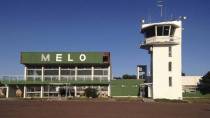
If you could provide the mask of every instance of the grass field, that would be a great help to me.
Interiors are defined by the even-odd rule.
[[[183,97],[188,98],[192,97],[203,98],[210,98],[210,94],[203,94],[198,91],[191,93],[183,93]]]

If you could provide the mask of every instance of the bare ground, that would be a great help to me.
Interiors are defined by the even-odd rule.
[[[199,104],[179,103],[152,103],[132,102],[122,102],[94,101],[23,101],[12,101],[0,100],[0,118],[210,118],[210,104]]]

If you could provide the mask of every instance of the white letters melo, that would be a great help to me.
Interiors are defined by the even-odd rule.
[[[82,62],[86,60],[86,55],[84,54],[80,54],[80,61],[82,61]]]
[[[62,62],[63,60],[67,60],[67,62],[74,62],[75,56],[74,59],[72,58],[70,53],[68,54],[66,55],[68,56],[62,56],[65,54],[55,54],[55,61],[58,62]],[[52,59],[51,58],[50,54],[41,54],[41,61],[44,62],[48,62]],[[87,58],[85,54],[80,54],[79,57],[75,57],[79,59],[78,60],[82,62],[86,61]],[[67,59],[63,59],[63,57],[67,57]]]
[[[50,61],[50,54],[47,54],[46,57],[43,53],[41,56],[41,61]]]
[[[56,54],[56,61],[61,62],[62,62],[62,54]]]

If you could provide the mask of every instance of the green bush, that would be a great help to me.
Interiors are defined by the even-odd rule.
[[[198,91],[190,93],[183,93],[183,97],[192,97],[205,98],[210,98],[210,94],[209,93],[207,94],[202,94],[202,92]]]
[[[85,96],[89,98],[97,98],[98,96],[97,92],[99,92],[95,89],[93,88],[89,88],[85,89]]]

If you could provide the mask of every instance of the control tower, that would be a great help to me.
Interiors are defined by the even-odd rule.
[[[141,43],[140,48],[147,50],[151,57],[151,66],[150,64],[151,70],[151,89],[150,87],[151,93],[149,93],[153,99],[182,99],[182,86],[181,82],[182,64],[182,21],[180,20],[174,20],[172,21],[167,21],[152,23],[143,23],[142,21],[141,29],[141,33],[144,34],[144,40],[142,44]]]

